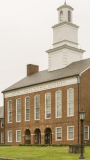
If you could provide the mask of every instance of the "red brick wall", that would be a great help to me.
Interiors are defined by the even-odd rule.
[[[80,83],[79,87],[80,91],[80,97],[79,95],[80,100],[79,111],[81,111],[83,107],[83,112],[84,110],[86,114],[85,115],[84,125],[89,126],[89,134],[90,132],[90,69],[86,70],[80,77]],[[81,143],[80,135],[81,137],[81,123],[79,120],[80,127],[79,138],[79,139]],[[90,135],[89,137],[89,141],[85,140],[84,143],[90,143]]]
[[[21,143],[19,142],[18,144],[16,141],[16,130],[21,130],[21,142],[23,145],[24,141],[24,136],[25,130],[28,128],[30,130],[31,134],[34,134],[35,129],[38,128],[40,129],[42,135],[41,136],[41,143],[44,144],[45,144],[45,136],[42,134],[44,133],[46,128],[48,127],[51,128],[53,134],[52,135],[52,143],[55,144],[67,144],[78,143],[78,104],[78,84],[73,84],[75,85],[71,85],[53,89],[42,91],[36,93],[32,93],[28,94],[5,99],[5,143],[8,144],[7,135],[7,131],[12,130],[12,134],[13,140],[12,145],[17,145]],[[74,116],[72,117],[67,117],[67,90],[70,88],[74,88]],[[57,90],[61,90],[62,92],[62,118],[55,118],[55,93]],[[51,119],[45,119],[45,94],[48,92],[52,93],[51,94]],[[34,96],[36,95],[39,94],[40,96],[40,121],[35,121],[34,118]],[[25,122],[25,97],[26,97],[29,96],[30,98],[30,120],[29,122]],[[21,122],[16,122],[16,99],[19,98],[21,99]],[[8,100],[12,100],[12,123],[10,124],[7,123],[7,108]],[[74,139],[73,141],[67,140],[67,126],[74,126]],[[62,141],[56,141],[55,138],[55,127],[62,127]],[[35,136],[31,135],[31,143],[34,144],[34,137]]]

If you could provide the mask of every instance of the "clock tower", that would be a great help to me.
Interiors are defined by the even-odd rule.
[[[48,54],[48,70],[51,71],[63,68],[72,63],[73,62],[78,61],[83,59],[83,54],[85,51],[81,49],[78,48],[78,29],[79,27],[77,25],[73,24],[73,11],[74,9],[70,6],[66,4],[66,2],[61,6],[57,9],[58,13],[58,24],[57,24],[52,27],[53,29],[53,49],[48,50],[46,51]]]

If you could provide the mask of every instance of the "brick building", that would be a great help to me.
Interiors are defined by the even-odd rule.
[[[0,107],[0,144],[3,144],[4,142],[4,120],[3,107]]]
[[[84,143],[90,143],[90,137],[89,133],[90,123],[90,66],[90,59],[83,60],[83,56],[84,50],[78,48],[78,26],[72,23],[73,19],[72,14],[73,8],[65,3],[65,4],[61,6],[57,9],[58,11],[58,24],[53,26],[53,49],[46,51],[48,54],[48,70],[42,71],[39,72],[39,66],[31,64],[27,65],[27,76],[18,82],[3,91],[4,99],[4,107],[5,131],[4,135],[5,139],[5,144],[10,144],[14,145],[23,144],[65,144],[80,143],[80,133],[81,129],[79,117],[79,112],[83,109],[86,113],[84,124]]]

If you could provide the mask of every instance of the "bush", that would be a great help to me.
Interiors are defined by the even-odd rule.
[[[7,144],[0,144],[0,146],[11,146],[13,145]]]
[[[67,144],[59,144],[61,145],[53,144],[38,144],[34,145],[30,144],[19,144],[19,146],[27,146],[40,147],[57,147],[66,146],[70,146]]]

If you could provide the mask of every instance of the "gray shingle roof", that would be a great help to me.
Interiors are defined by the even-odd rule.
[[[17,89],[22,88],[29,86],[30,86],[43,83],[51,81],[65,78],[74,76],[79,75],[79,74],[90,66],[90,58],[89,58],[87,59],[86,59],[79,61],[74,62],[67,66],[67,67],[53,71],[50,71],[46,70],[35,73],[28,76],[19,81],[3,91],[1,92],[4,92]]]
[[[3,107],[0,107],[0,117],[1,119],[4,118],[3,109]]]

